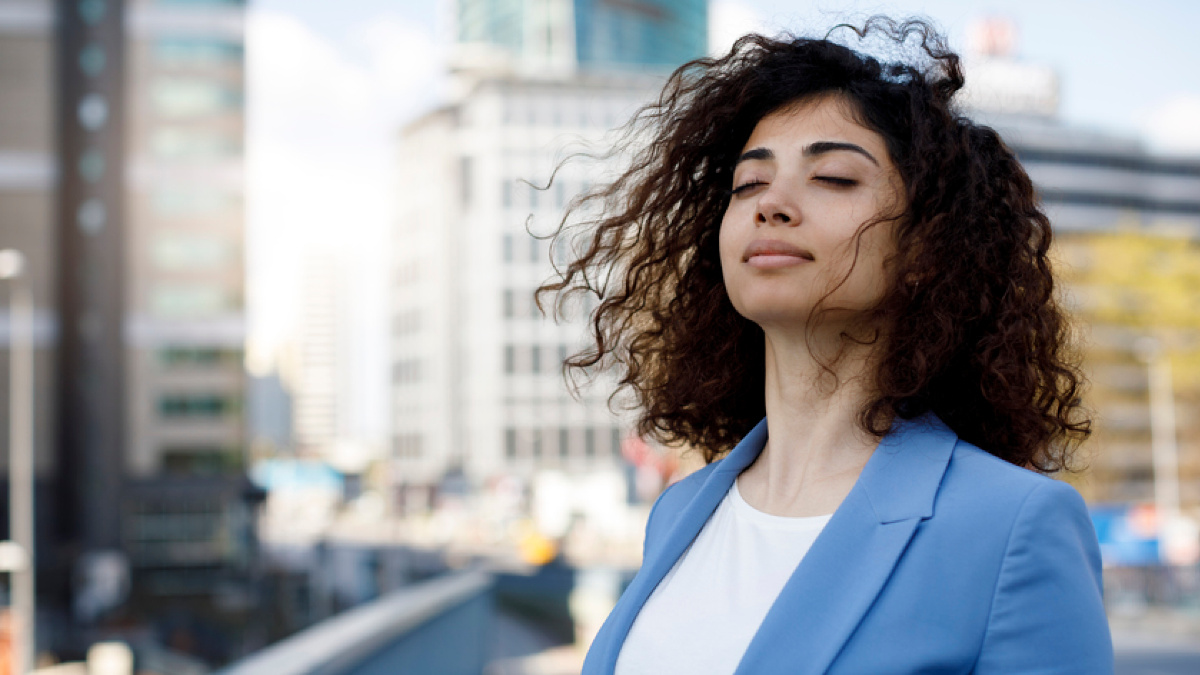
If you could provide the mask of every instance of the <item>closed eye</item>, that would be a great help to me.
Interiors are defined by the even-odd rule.
[[[815,176],[814,180],[820,181],[834,186],[843,187],[851,187],[858,184],[858,180],[831,176]]]
[[[737,196],[758,187],[767,185],[766,181],[760,181],[756,180],[745,183],[734,188],[730,191],[730,195]]]

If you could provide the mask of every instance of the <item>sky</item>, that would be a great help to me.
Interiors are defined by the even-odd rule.
[[[443,73],[452,33],[451,0],[251,0],[247,36],[247,215],[249,362],[252,371],[263,372],[275,365],[296,325],[300,261],[308,247],[339,251],[351,270],[347,313],[356,341],[350,355],[350,429],[367,440],[382,440],[387,429],[387,261],[393,204],[396,133],[404,124],[445,99],[446,85]],[[744,32],[820,34],[830,25],[876,13],[929,17],[946,32],[952,47],[963,50],[971,23],[985,17],[1004,17],[1016,24],[1016,57],[1057,70],[1061,85],[1060,117],[1067,123],[1141,138],[1156,152],[1200,156],[1200,42],[1194,34],[1200,23],[1200,2],[1193,0],[992,0],[929,0],[909,2],[713,0],[710,5],[710,51],[721,51]]]

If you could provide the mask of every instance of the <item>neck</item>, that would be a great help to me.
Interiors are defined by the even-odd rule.
[[[744,472],[738,487],[755,508],[779,515],[818,515],[832,512],[850,490],[879,440],[859,428],[859,414],[873,391],[875,345],[861,345],[834,335],[812,336],[768,329],[765,333],[765,400],[769,431],[767,444],[757,461]]]

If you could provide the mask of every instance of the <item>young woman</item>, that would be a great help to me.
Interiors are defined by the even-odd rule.
[[[663,492],[650,515],[642,567],[592,644],[584,674],[1112,673],[1112,649],[1102,602],[1098,545],[1083,502],[1071,487],[1041,474],[1067,468],[1072,450],[1090,430],[1079,403],[1080,376],[1067,354],[1067,320],[1054,300],[1049,251],[1052,230],[1026,173],[995,132],[960,115],[952,98],[964,83],[958,59],[927,24],[873,19],[857,35],[884,39],[904,59],[885,63],[827,39],[743,37],[725,58],[697,60],[674,73],[659,101],[642,111],[634,136],[651,141],[622,176],[583,201],[601,205],[600,218],[586,224],[583,251],[544,292],[596,294],[593,348],[567,361],[568,368],[616,367],[641,409],[640,432],[701,451],[709,465]]]

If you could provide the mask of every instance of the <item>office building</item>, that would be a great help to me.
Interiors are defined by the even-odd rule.
[[[620,467],[620,444],[630,426],[607,407],[612,382],[600,382],[573,398],[562,381],[561,362],[583,344],[584,328],[579,319],[555,325],[533,307],[532,291],[553,272],[547,242],[531,235],[529,227],[545,231],[557,224],[565,206],[604,166],[567,164],[547,190],[536,189],[530,182],[546,181],[572,139],[598,142],[656,94],[670,69],[707,53],[707,3],[695,0],[659,0],[616,4],[577,0],[467,0],[457,5],[458,41],[453,68],[459,93],[451,104],[419,119],[403,130],[398,154],[401,168],[392,288],[393,461],[398,482],[423,485],[460,471],[476,483],[500,474],[530,475],[544,467],[578,471]]]
[[[464,0],[456,4],[457,34],[457,63],[460,68],[471,70],[514,68],[528,74],[585,71],[605,72],[662,69],[670,70],[689,60],[707,55],[707,2],[700,0],[637,0],[618,2],[605,2],[598,0]]]
[[[248,492],[243,473],[243,190],[242,186],[244,9],[242,1],[100,0],[55,3],[48,0],[15,0],[0,4],[0,148],[0,247],[17,247],[29,257],[37,312],[37,439],[39,467],[39,587],[43,608],[52,616],[68,616],[85,625],[102,625],[115,614],[152,624],[169,606],[212,606],[219,591],[225,600],[244,593],[253,558],[253,490]],[[131,583],[123,593],[104,589],[113,569]],[[42,635],[49,649],[75,649]],[[220,648],[201,646],[206,656],[220,658]],[[239,610],[225,615],[235,626]]]

